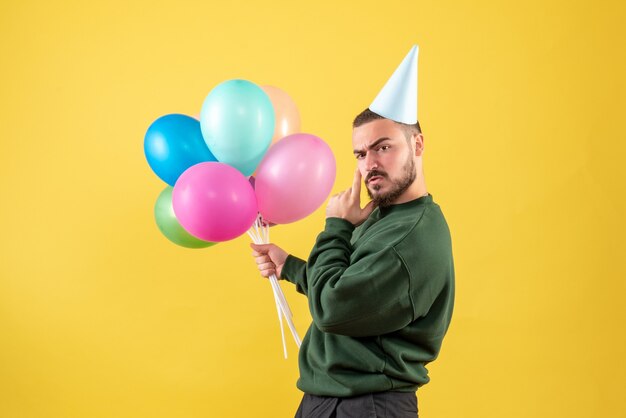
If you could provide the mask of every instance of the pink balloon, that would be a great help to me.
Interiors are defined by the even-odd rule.
[[[284,224],[293,222],[303,218],[315,211],[327,198],[334,183],[336,171],[335,158],[329,146],[320,138],[310,134],[299,133],[287,136],[271,146],[257,169],[255,181],[255,189],[259,210],[265,220],[279,224]]]
[[[246,232],[252,225],[257,217],[258,211],[257,203],[253,188],[247,179],[236,169],[226,164],[217,162],[203,162],[195,165],[186,170],[178,179],[173,189],[172,202],[175,215],[181,225],[192,235],[205,241],[218,242],[232,239]]]

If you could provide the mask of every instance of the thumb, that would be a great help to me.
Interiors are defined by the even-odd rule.
[[[266,254],[269,252],[272,245],[273,244],[258,244],[250,243],[250,247],[257,252],[262,254]]]

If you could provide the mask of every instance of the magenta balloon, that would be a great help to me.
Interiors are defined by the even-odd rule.
[[[246,232],[252,225],[257,217],[258,211],[257,203],[253,188],[247,179],[236,169],[226,164],[217,162],[203,162],[195,165],[187,169],[178,179],[173,189],[172,202],[175,215],[179,222],[191,235],[206,241],[219,242],[232,239]]]
[[[265,220],[279,224],[284,224],[293,222],[303,218],[315,211],[327,198],[333,186],[336,172],[335,158],[329,146],[320,138],[310,134],[299,133],[287,136],[272,145],[257,169],[255,180],[255,189],[260,212]]]

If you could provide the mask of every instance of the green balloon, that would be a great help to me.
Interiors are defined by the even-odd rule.
[[[173,187],[167,186],[160,194],[156,202],[154,212],[157,225],[162,234],[172,242],[180,246],[188,248],[205,248],[216,244],[214,243],[198,239],[187,232],[179,223],[175,215],[172,204],[172,195]]]

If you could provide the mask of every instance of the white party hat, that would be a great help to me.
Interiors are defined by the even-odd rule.
[[[407,124],[413,124],[417,123],[417,62],[419,47],[414,45],[374,100],[369,108],[373,112],[388,119]]]

